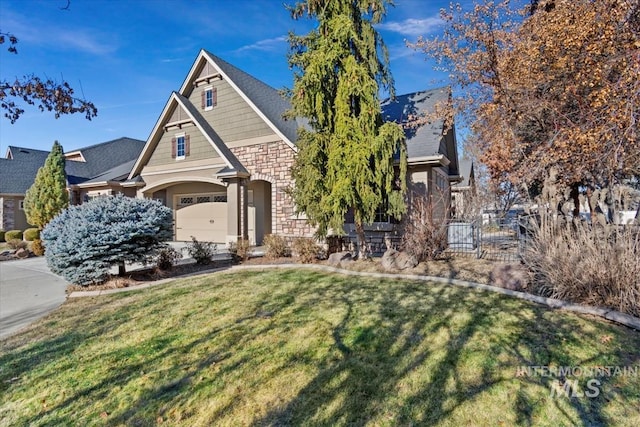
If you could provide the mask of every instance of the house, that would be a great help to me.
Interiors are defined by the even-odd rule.
[[[128,176],[145,143],[144,141],[124,137],[65,153],[67,181],[71,204],[79,204],[94,197],[122,193],[129,196],[135,197],[138,188],[142,183],[128,180]],[[8,146],[5,158],[0,158],[0,229],[7,230],[17,229],[22,230],[29,228],[23,208],[23,201],[26,192],[34,182],[38,169],[44,164],[49,152],[16,146]]]
[[[175,240],[189,240],[192,235],[201,241],[232,242],[245,235],[255,244],[260,244],[265,235],[272,233],[288,236],[311,236],[315,230],[302,218],[296,215],[294,204],[286,190],[293,185],[290,172],[297,150],[296,143],[297,129],[303,123],[282,118],[289,105],[278,91],[206,50],[201,50],[191,67],[180,89],[171,93],[140,155],[133,165],[127,181],[138,185],[138,197],[157,199],[175,211]],[[409,157],[409,173],[412,189],[425,194],[437,187],[449,197],[451,183],[459,180],[455,129],[446,130],[442,119],[418,128],[407,128],[407,146]],[[433,108],[437,102],[448,100],[450,93],[447,87],[400,96],[383,104],[384,119],[402,123]],[[396,226],[382,213],[369,228],[372,233],[386,233]],[[351,234],[353,228],[346,224],[344,229]]]

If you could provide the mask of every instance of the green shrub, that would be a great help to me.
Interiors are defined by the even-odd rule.
[[[194,236],[191,236],[192,242],[187,244],[187,251],[191,258],[195,260],[197,264],[204,265],[209,264],[212,258],[215,254],[217,250],[217,245],[211,242],[201,242],[197,240]]]
[[[33,241],[40,238],[40,230],[37,228],[30,228],[25,230],[23,234],[24,238],[24,240],[29,241]]]
[[[31,243],[31,251],[34,255],[39,256],[43,256],[45,252],[45,248],[43,243],[42,240],[38,239],[34,239]]]
[[[281,257],[290,256],[290,251],[287,245],[285,238],[281,236],[273,234],[269,234],[264,237],[263,243],[266,249],[265,256],[268,258],[277,258]]]
[[[293,240],[293,251],[300,262],[305,263],[312,263],[320,257],[322,253],[322,248],[316,243],[314,239],[310,238],[297,238]]]
[[[10,248],[14,250],[22,249],[26,249],[28,245],[28,243],[20,239],[10,239],[6,242]]]
[[[4,242],[5,240],[5,232],[4,230],[0,230],[0,242]]]
[[[5,233],[5,239],[8,243],[11,240],[23,240],[23,232],[19,230],[10,230]]]
[[[161,270],[167,271],[171,270],[178,260],[182,258],[182,254],[169,245],[160,249],[157,254],[156,261],[156,266]]]
[[[236,242],[230,242],[229,247],[229,252],[233,255],[234,261],[238,262],[241,261],[245,261],[249,258],[251,245],[249,240],[245,239],[240,239]]]

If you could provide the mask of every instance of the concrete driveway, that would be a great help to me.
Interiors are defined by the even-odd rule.
[[[48,270],[45,257],[38,257],[21,260],[0,262],[0,339],[8,336],[43,316],[56,308],[64,302],[66,297],[65,290],[68,283]]]

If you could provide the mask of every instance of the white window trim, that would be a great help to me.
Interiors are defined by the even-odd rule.
[[[23,200],[19,200],[18,205],[19,210],[24,211],[24,198]]]
[[[184,160],[186,157],[185,152],[186,154],[186,133],[175,134],[176,144],[176,155],[175,160]],[[183,154],[182,156],[178,155],[179,151],[179,143],[178,145],[179,138],[183,138]]]
[[[204,88],[205,96],[205,107],[204,111],[209,111],[213,110],[214,107],[213,102],[213,86],[209,86]],[[207,106],[207,93],[210,92],[211,94],[211,105],[209,106]]]

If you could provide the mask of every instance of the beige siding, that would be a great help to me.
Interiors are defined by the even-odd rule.
[[[217,80],[209,84],[202,83],[191,92],[189,99],[195,107],[199,109],[204,118],[209,122],[215,131],[224,142],[248,139],[273,134],[272,130],[258,115],[226,81]],[[203,90],[210,87],[215,87],[217,91],[217,104],[212,110],[206,111],[202,109],[201,99]]]
[[[213,178],[220,167],[213,167],[204,169],[167,171],[166,173],[160,173],[146,174],[147,168],[143,169],[142,176],[146,184],[146,185],[141,192],[145,197],[152,197],[152,193],[149,193],[149,190],[157,192],[163,189],[180,183],[189,181],[204,182],[204,184],[213,179]],[[171,206],[171,202],[168,196],[167,201],[167,206]]]
[[[19,208],[20,201],[24,200],[24,197],[16,197],[14,207],[14,229],[20,230],[24,230],[32,227],[27,221],[25,211]]]
[[[160,140],[146,166],[153,166],[166,165],[172,168],[179,167],[181,163],[198,160],[209,159],[216,163],[220,162],[220,157],[209,141],[205,137],[198,128],[192,125],[187,125],[180,129],[171,129],[163,133]],[[171,140],[177,135],[188,134],[190,141],[190,154],[185,159],[179,160],[172,158],[172,147]]]
[[[172,115],[170,116],[169,123],[176,122],[189,119],[189,118],[188,114],[180,107],[176,107]]]

